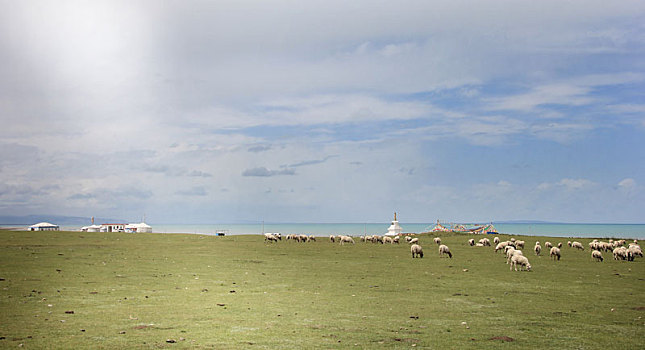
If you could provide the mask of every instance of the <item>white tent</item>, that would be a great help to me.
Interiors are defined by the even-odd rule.
[[[81,228],[81,231],[86,232],[100,232],[101,225],[90,225],[90,226],[86,226]]]
[[[59,230],[59,226],[46,222],[43,222],[29,226],[29,230],[32,231],[43,231],[54,230],[58,231]]]
[[[148,225],[142,222],[143,223],[135,224],[129,224],[125,226],[125,232],[135,233],[150,233],[152,232],[152,228]]]

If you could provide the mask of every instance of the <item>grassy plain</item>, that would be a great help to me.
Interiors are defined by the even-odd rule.
[[[420,236],[426,257],[412,260],[408,245],[357,244],[340,246],[320,237],[317,242],[301,243],[286,241],[267,245],[260,236],[236,236],[218,237],[197,235],[0,231],[0,348],[12,348],[24,343],[24,348],[99,349],[134,348],[212,348],[216,349],[255,348],[311,349],[326,348],[411,348],[446,349],[485,348],[642,349],[645,333],[645,266],[641,257],[633,262],[612,260],[611,253],[603,253],[605,262],[593,262],[584,238],[585,251],[576,251],[566,246],[567,239],[514,236],[527,241],[525,252],[534,267],[532,272],[511,272],[502,255],[491,248],[468,247],[466,235],[440,235],[455,255],[452,259],[440,258],[431,236]],[[562,261],[552,261],[545,255],[537,257],[530,251],[535,241],[564,242]]]

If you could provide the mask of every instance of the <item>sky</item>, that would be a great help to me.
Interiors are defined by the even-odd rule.
[[[388,222],[395,211],[402,222],[532,220],[589,223],[643,223],[645,210],[645,1],[315,1],[0,1],[0,215],[37,214],[110,217],[168,224],[254,222]]]

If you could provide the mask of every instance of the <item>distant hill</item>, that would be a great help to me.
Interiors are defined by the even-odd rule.
[[[91,225],[91,217],[85,217],[64,216],[52,215],[38,215],[16,216],[4,216],[0,215],[0,225],[30,225],[41,222],[49,222],[58,225]],[[128,220],[95,217],[95,224],[110,223],[126,223]]]

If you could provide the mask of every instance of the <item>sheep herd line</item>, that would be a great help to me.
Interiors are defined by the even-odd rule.
[[[589,243],[592,259],[599,262],[603,261],[602,251],[607,252],[611,251],[615,260],[622,260],[633,261],[635,257],[643,257],[642,249],[638,244],[637,240],[627,243],[625,239],[617,240],[610,239],[606,242],[595,239]],[[511,270],[520,271],[524,270],[531,271],[531,265],[528,259],[522,252],[525,246],[525,241],[513,238],[502,242],[499,237],[494,237],[493,242],[495,246],[494,252],[503,251]],[[401,236],[388,236],[369,235],[360,237],[360,241],[365,243],[396,244],[400,243]],[[423,258],[424,254],[418,238],[405,235],[405,240],[410,246],[412,258]],[[562,255],[562,245],[561,241],[555,246],[550,242],[546,241],[543,246],[548,249],[550,258],[559,261]],[[316,241],[316,237],[312,235],[296,234],[286,235],[286,240],[291,240],[302,243]],[[353,237],[345,235],[330,235],[329,239],[331,243],[338,243],[342,245],[346,243],[355,244]],[[448,246],[441,244],[441,237],[434,237],[433,242],[438,245],[439,256],[452,258],[452,254]],[[492,246],[489,238],[481,238],[477,242],[472,238],[468,240],[468,245],[474,247],[488,247]],[[282,240],[282,235],[278,233],[264,233],[265,242],[277,242]],[[584,251],[585,249],[581,242],[574,241],[568,241],[567,245],[573,249]],[[541,255],[542,249],[540,242],[536,241],[533,250],[537,256]]]

